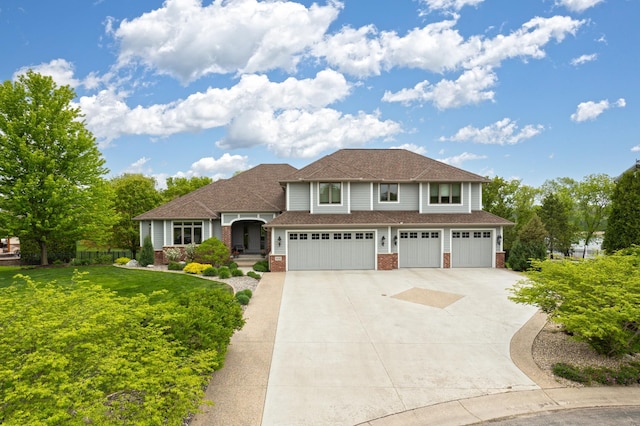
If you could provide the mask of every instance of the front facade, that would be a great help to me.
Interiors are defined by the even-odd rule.
[[[148,234],[152,235],[158,263],[162,261],[162,249],[171,246],[181,247],[190,242],[198,243],[210,237],[218,237],[234,251],[268,254],[271,271],[306,270],[344,270],[373,269],[384,270],[401,268],[504,267],[504,254],[501,243],[504,228],[512,223],[482,210],[482,186],[488,179],[405,150],[345,149],[325,157],[299,170],[286,165],[259,166],[225,181],[219,181],[139,216],[142,238]],[[237,195],[235,199],[224,194],[230,191]]]
[[[327,156],[289,176],[281,183],[286,189],[286,211],[264,226],[271,231],[271,251],[269,258],[272,271],[307,270],[368,269],[478,267],[504,267],[504,255],[501,244],[504,227],[512,223],[482,210],[482,185],[487,179],[405,150],[350,150],[346,149]]]

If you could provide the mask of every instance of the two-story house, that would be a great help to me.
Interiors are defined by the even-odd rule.
[[[268,253],[271,271],[304,270],[374,269],[384,270],[413,267],[504,267],[502,244],[503,227],[513,223],[482,210],[482,183],[489,182],[486,178],[403,149],[344,149],[324,157],[299,170],[287,165],[262,165],[226,180],[216,182],[139,216],[142,237],[150,233],[160,262],[162,248],[200,241],[213,236],[220,238],[231,248]]]

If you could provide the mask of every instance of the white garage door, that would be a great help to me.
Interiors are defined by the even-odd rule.
[[[440,267],[442,258],[441,251],[441,231],[431,231],[424,230],[420,231],[401,231],[399,242],[399,268],[420,267]]]
[[[291,232],[288,236],[288,270],[368,270],[375,269],[375,241],[373,232],[349,231],[341,232]]]
[[[493,263],[492,259],[493,255],[492,248],[492,231],[452,231],[451,263],[451,267],[492,267]]]

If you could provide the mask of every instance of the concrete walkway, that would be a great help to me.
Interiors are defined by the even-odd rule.
[[[544,315],[536,314],[513,337],[510,350],[513,363],[536,384],[535,389],[514,391],[461,399],[419,407],[371,419],[359,424],[372,426],[417,425],[464,425],[505,417],[551,410],[588,407],[640,405],[640,388],[603,387],[599,388],[563,388],[536,367],[531,356],[531,343],[546,321]],[[216,372],[206,392],[206,398],[214,401],[214,405],[201,407],[203,412],[195,416],[190,425],[250,425],[279,426],[263,416],[280,312],[280,306],[285,280],[285,273],[268,273],[263,276],[245,313],[246,326],[232,338],[224,368]],[[283,424],[296,425],[295,420]],[[371,401],[382,405],[384,401]]]

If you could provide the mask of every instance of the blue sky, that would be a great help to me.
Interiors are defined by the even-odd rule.
[[[113,0],[45,2],[38,0],[3,0],[0,4],[0,77],[4,82],[31,68],[74,88],[88,128],[94,133],[112,176],[130,172],[155,176],[161,188],[168,176],[208,176],[220,178],[261,163],[288,163],[299,168],[340,148],[379,148],[402,147],[482,175],[521,179],[525,184],[539,186],[546,180],[567,176],[578,180],[594,172],[616,176],[640,158],[640,71],[638,66],[640,2],[636,0],[492,0],[276,1],[234,0],[201,2],[196,0],[139,1]]]

